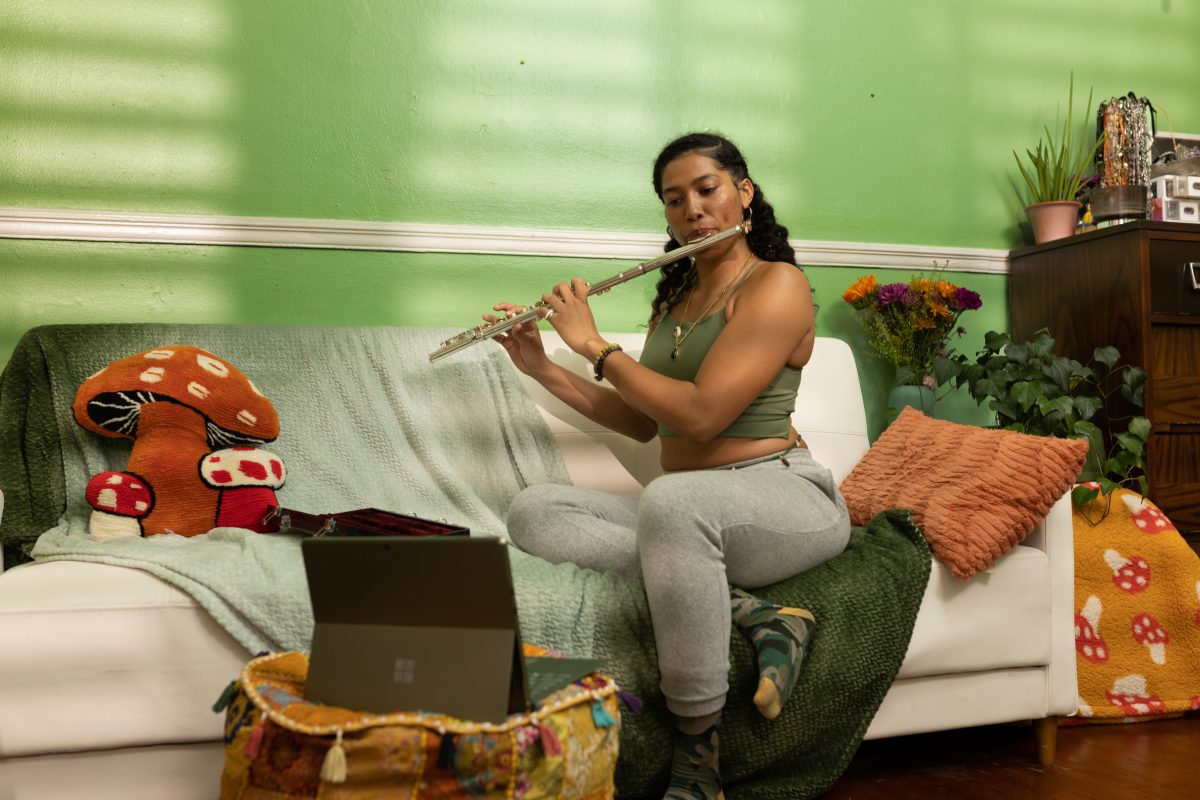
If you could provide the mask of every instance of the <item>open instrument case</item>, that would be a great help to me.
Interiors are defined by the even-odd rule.
[[[281,533],[295,533],[311,536],[469,536],[469,529],[442,521],[435,521],[373,508],[368,508],[331,514],[311,514],[281,507],[275,507],[268,519],[278,519]]]

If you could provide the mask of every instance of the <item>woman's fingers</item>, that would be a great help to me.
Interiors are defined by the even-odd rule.
[[[492,309],[500,312],[500,316],[484,313],[481,318],[489,325],[494,324],[524,313],[527,311],[527,307],[508,303],[497,303]],[[513,326],[510,330],[519,331],[524,331],[529,329],[530,323],[523,322]]]
[[[589,286],[582,278],[576,277],[569,281],[556,284],[550,291],[543,294],[537,312],[537,320],[549,320],[575,307],[581,302],[586,306]],[[527,312],[530,307],[504,303],[498,303],[492,308],[503,316],[488,319],[489,324],[498,320]],[[536,319],[513,326],[510,330],[511,334],[530,334],[537,329]],[[557,323],[552,323],[557,328]]]
[[[499,303],[493,306],[493,310],[498,311],[506,318],[522,313],[526,310],[525,306],[506,303]]]
[[[543,302],[553,310],[557,312],[561,311],[570,300],[578,300],[587,296],[587,284],[580,278],[575,278],[569,283],[565,282],[555,285],[552,290],[542,296]]]

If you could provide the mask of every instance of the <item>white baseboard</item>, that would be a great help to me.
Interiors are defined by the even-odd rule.
[[[417,252],[433,252],[646,260],[662,254],[663,234],[403,223],[344,220],[116,212],[0,207],[0,238],[10,238],[202,245],[223,245]],[[803,265],[848,266],[870,269],[929,270],[933,265],[948,262],[949,271],[1008,274],[1006,250],[839,241],[793,240],[798,262]]]

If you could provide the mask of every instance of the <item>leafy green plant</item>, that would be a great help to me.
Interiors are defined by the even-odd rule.
[[[1077,486],[1073,493],[1073,503],[1081,508],[1102,493],[1107,495],[1119,487],[1134,488],[1146,495],[1145,448],[1151,425],[1145,416],[1114,417],[1108,401],[1115,393],[1137,408],[1144,408],[1145,370],[1129,365],[1119,365],[1119,351],[1111,346],[1097,348],[1088,364],[1054,354],[1055,341],[1045,328],[1028,341],[1014,342],[1007,333],[987,332],[984,347],[973,359],[957,353],[934,360],[936,382],[967,388],[973,399],[997,413],[997,427],[1031,434],[1088,440],[1089,450],[1079,482],[1093,482],[1099,487]],[[1104,433],[1092,419],[1107,417],[1112,442],[1106,450]]]
[[[1103,140],[1103,135],[1098,136],[1095,144],[1088,150],[1082,142],[1076,142],[1072,133],[1073,99],[1073,72],[1070,81],[1068,105],[1061,132],[1057,139],[1048,126],[1043,126],[1044,134],[1033,150],[1026,149],[1029,165],[1028,170],[1014,149],[1014,158],[1029,190],[1033,203],[1073,200],[1087,179],[1087,172]],[[1090,90],[1085,110],[1084,125],[1086,129],[1092,104],[1092,94]]]

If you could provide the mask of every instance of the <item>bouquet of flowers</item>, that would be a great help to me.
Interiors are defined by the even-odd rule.
[[[896,368],[896,385],[920,384],[934,389],[933,365],[935,358],[948,352],[948,339],[953,332],[960,336],[966,331],[956,323],[963,312],[980,308],[982,304],[978,293],[938,278],[937,271],[931,276],[913,276],[908,283],[879,284],[874,275],[862,276],[842,294],[843,299],[855,309],[856,316],[867,332],[868,340],[877,354]]]

